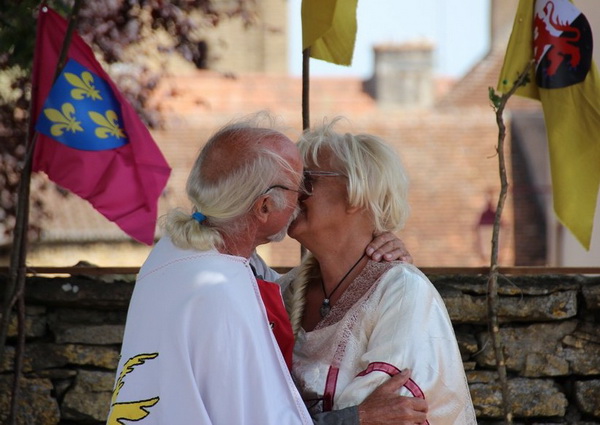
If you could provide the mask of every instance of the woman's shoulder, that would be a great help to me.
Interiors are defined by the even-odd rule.
[[[378,285],[382,291],[400,291],[404,293],[409,292],[436,292],[435,288],[428,278],[415,266],[405,262],[395,261],[387,263],[386,269],[380,276]]]

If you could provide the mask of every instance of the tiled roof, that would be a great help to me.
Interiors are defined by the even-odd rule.
[[[363,81],[353,78],[313,78],[311,82],[311,117],[313,124],[325,117],[340,115],[348,117],[351,131],[373,133],[381,136],[396,148],[402,157],[411,178],[411,197],[412,213],[406,228],[401,234],[418,264],[424,266],[486,265],[490,260],[477,257],[475,226],[479,216],[486,206],[486,196],[491,191],[497,196],[499,183],[495,150],[497,131],[493,113],[485,101],[470,105],[450,105],[448,100],[453,96],[463,102],[464,98],[452,92],[446,97],[444,107],[428,110],[397,108],[380,109],[372,98],[363,91]],[[289,136],[295,139],[301,130],[301,80],[293,77],[251,74],[229,76],[209,71],[200,71],[194,74],[164,79],[156,94],[155,101],[166,118],[166,128],[152,132],[173,170],[165,195],[160,202],[160,214],[172,207],[187,205],[184,190],[187,174],[202,144],[212,132],[234,117],[265,109],[282,118],[283,123],[290,127]],[[65,199],[53,195],[48,200],[53,216],[45,225],[45,241],[109,239],[127,238],[115,225],[107,221],[84,202],[71,195]],[[272,264],[285,266],[297,264],[299,248],[295,242],[285,242],[262,248]],[[509,250],[502,259],[504,264],[512,264],[512,255]],[[510,199],[507,206],[506,221],[510,230]]]

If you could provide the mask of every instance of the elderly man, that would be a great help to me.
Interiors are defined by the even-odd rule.
[[[249,121],[231,124],[223,128],[210,139],[195,162],[187,182],[187,193],[196,211],[191,215],[180,210],[170,211],[164,223],[166,234],[155,246],[139,273],[129,310],[108,424],[113,425],[138,421],[142,424],[181,424],[264,425],[313,424],[289,374],[289,357],[279,349],[290,344],[291,331],[277,286],[256,278],[249,260],[258,245],[282,239],[297,210],[298,196],[306,196],[302,186],[303,165],[297,147],[283,134]],[[400,397],[394,394],[409,377],[405,374],[386,383],[360,406],[314,418],[314,423],[353,424],[361,423],[419,423],[424,421],[426,407],[421,400]]]

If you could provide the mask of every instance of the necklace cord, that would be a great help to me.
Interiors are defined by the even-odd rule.
[[[324,303],[329,304],[329,300],[344,281],[348,276],[357,266],[363,258],[364,258],[366,254],[364,252],[363,254],[356,262],[347,272],[338,283],[331,292],[328,297],[325,289],[325,285],[323,279],[321,279],[321,283],[322,289],[324,296]]]

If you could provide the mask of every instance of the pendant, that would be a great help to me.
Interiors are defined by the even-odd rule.
[[[322,318],[323,318],[328,315],[331,309],[329,299],[325,298],[327,299],[324,299],[321,307],[320,308],[320,314]]]

